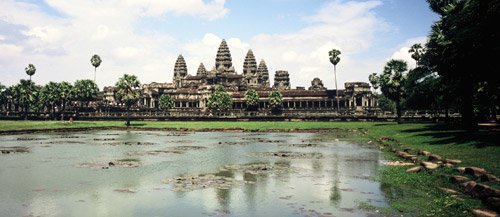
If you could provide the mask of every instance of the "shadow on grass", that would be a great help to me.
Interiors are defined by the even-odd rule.
[[[497,130],[499,129],[483,127],[476,132],[468,132],[459,128],[455,126],[451,126],[443,124],[439,124],[437,125],[431,125],[413,129],[402,130],[402,132],[409,133],[417,133],[416,137],[417,136],[428,137],[432,137],[434,140],[431,145],[463,144],[470,144],[478,148],[486,147],[491,146],[500,146],[499,141],[500,135],[500,131]]]

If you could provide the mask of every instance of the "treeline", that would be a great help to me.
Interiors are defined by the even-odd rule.
[[[375,88],[380,88],[383,95],[381,105],[387,107],[394,106],[400,119],[403,109],[424,109],[447,112],[452,108],[460,111],[463,125],[466,129],[476,130],[478,121],[497,121],[496,117],[500,104],[500,79],[498,79],[496,62],[500,59],[500,4],[500,0],[427,0],[431,9],[439,15],[440,19],[433,24],[426,44],[416,44],[411,47],[410,52],[412,57],[416,62],[416,68],[408,70],[408,64],[401,60],[390,60],[386,65],[382,73],[370,75],[369,80]]]

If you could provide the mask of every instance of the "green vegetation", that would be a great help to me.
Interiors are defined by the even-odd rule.
[[[283,100],[283,97],[281,93],[277,91],[272,91],[269,95],[269,102],[270,106],[274,109],[281,109]]]
[[[88,103],[96,99],[99,91],[98,86],[91,80],[86,79],[88,80],[77,80],[74,85],[75,96],[76,100],[80,101],[80,106],[82,107],[85,102],[88,106]]]
[[[117,90],[115,94],[115,98],[116,98],[118,102],[125,104],[126,108],[127,117],[126,120],[126,126],[129,127],[130,125],[130,107],[137,102],[140,98],[140,83],[138,79],[137,80],[137,76],[133,75],[124,74],[115,85],[117,88]]]
[[[336,66],[340,61],[340,57],[338,56],[342,53],[340,51],[336,49],[331,49],[333,50],[329,51],[329,57],[330,61],[334,66],[334,70],[335,86],[336,92],[337,110],[341,109],[340,108],[340,107],[338,99],[338,95],[337,80],[336,70]]]
[[[245,93],[245,94],[244,98],[247,105],[247,108],[250,110],[256,110],[258,105],[259,100],[259,96],[257,92],[254,89],[250,88]]]
[[[213,110],[218,111],[224,111],[231,108],[232,106],[232,98],[226,90],[222,86],[218,86],[212,94],[211,93],[208,99],[207,106],[207,107]]]
[[[174,103],[170,95],[166,94],[162,94],[160,97],[159,102],[159,108],[164,111],[167,111],[171,109],[174,105]]]
[[[492,72],[496,70],[493,63],[500,58],[498,50],[500,46],[500,28],[493,28],[500,16],[500,0],[487,1],[477,0],[427,0],[431,9],[441,17],[430,27],[430,33],[426,45],[414,44],[409,51],[417,62],[417,67],[409,72],[409,82],[405,85],[400,85],[409,92],[401,101],[408,109],[421,109],[439,111],[444,110],[447,116],[449,109],[459,110],[462,116],[462,126],[470,131],[477,130],[477,121],[497,121],[496,117],[500,104],[500,80],[496,78]],[[383,94],[392,100],[394,92],[387,93],[382,90]]]
[[[91,60],[92,67],[93,65],[95,69],[94,72],[94,82],[96,82],[96,71],[97,67],[99,67],[102,62],[102,61],[99,55],[95,54],[91,57],[91,58],[90,62]]]
[[[406,146],[415,149],[426,150],[450,159],[459,159],[463,161],[461,166],[475,166],[482,167],[496,176],[500,176],[500,166],[498,158],[500,154],[500,149],[497,144],[498,132],[482,129],[477,132],[469,132],[444,125],[419,123],[405,124],[373,122],[146,122],[134,122],[133,129],[151,128],[168,129],[188,128],[195,129],[239,128],[250,130],[291,129],[358,129],[352,133],[358,137],[358,141],[367,142],[386,136],[396,139]],[[463,200],[454,198],[438,188],[443,187],[458,189],[456,184],[451,184],[441,176],[454,173],[448,169],[440,169],[434,173],[406,173],[405,170],[409,167],[382,167],[379,177],[382,189],[390,201],[390,208],[381,210],[383,214],[392,215],[396,212],[410,213],[414,215],[463,216],[471,215],[470,210],[482,206],[479,200],[464,195]],[[46,121],[0,121],[0,131],[27,129],[44,129],[94,127],[117,127],[122,126],[122,122],[112,121],[87,122],[83,121],[70,122]],[[389,152],[385,152],[388,159],[401,160]],[[369,209],[375,209],[361,201],[359,206]],[[343,140],[343,136],[339,134],[333,134]],[[345,139],[354,139],[350,137]]]
[[[398,123],[401,123],[402,110],[401,105],[401,101],[405,95],[405,88],[404,88],[407,78],[406,72],[408,67],[406,62],[401,60],[390,60],[386,65],[382,74],[378,76],[375,72],[369,76],[369,80],[375,89],[381,88],[382,93],[389,99],[395,102],[398,121]]]
[[[25,71],[28,76],[29,74],[29,81],[31,81],[31,77],[35,74],[36,70],[35,66],[33,64],[29,64],[26,68],[25,66]]]

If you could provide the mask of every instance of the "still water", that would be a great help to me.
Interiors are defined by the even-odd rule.
[[[252,133],[133,131],[90,131],[84,132],[38,134],[0,135],[0,148],[19,146],[30,148],[28,153],[18,153],[0,154],[0,216],[202,216],[375,216],[378,211],[357,208],[362,204],[370,204],[377,207],[387,206],[379,183],[375,179],[382,157],[377,149],[367,144],[334,140],[336,135],[308,133]],[[210,178],[202,181],[197,180],[200,176]],[[259,165],[249,169],[248,165]]]

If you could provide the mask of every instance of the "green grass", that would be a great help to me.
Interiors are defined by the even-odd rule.
[[[500,131],[487,130],[483,129],[475,133],[470,133],[443,125],[416,123],[401,124],[385,122],[156,122],[132,121],[132,128],[189,128],[193,129],[208,128],[239,128],[251,130],[286,129],[319,129],[328,128],[351,129],[363,129],[366,135],[359,131],[350,136],[339,139],[344,140],[374,141],[382,136],[388,136],[398,140],[405,146],[415,149],[426,150],[446,158],[463,160],[461,166],[477,166],[482,167],[496,176],[500,176],[500,147],[498,139],[500,135]],[[440,191],[438,187],[458,188],[455,184],[450,183],[442,176],[454,173],[445,169],[440,169],[432,174],[424,172],[416,173],[405,173],[406,167],[382,167],[379,178],[382,189],[390,201],[390,209],[384,210],[389,215],[400,213],[409,213],[416,216],[426,215],[437,216],[470,216],[472,208],[481,207],[481,201],[465,196],[462,201]],[[115,127],[124,125],[124,121],[99,121],[95,122],[77,121],[72,123],[53,121],[0,121],[0,132],[7,130],[34,129],[74,128],[89,127]],[[384,152],[388,159],[398,159],[392,153]]]

